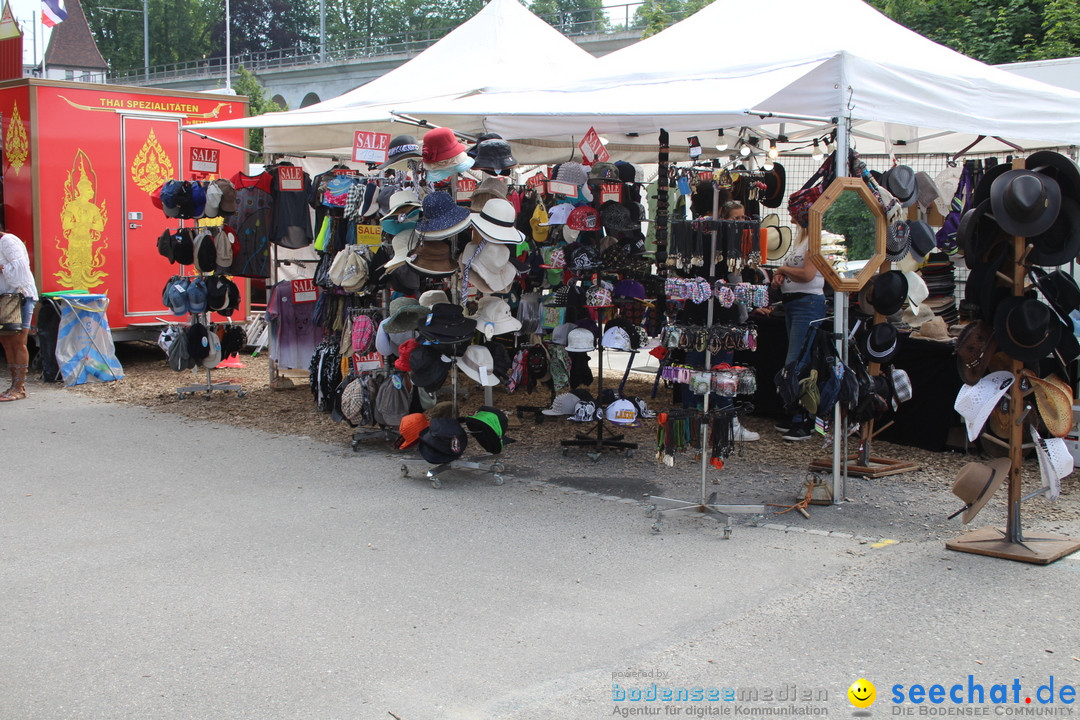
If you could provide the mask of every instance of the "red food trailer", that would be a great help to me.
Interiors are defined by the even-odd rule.
[[[0,125],[2,132],[3,218],[6,228],[26,241],[39,291],[85,291],[109,296],[108,320],[116,340],[142,338],[148,327],[160,325],[156,318],[175,320],[162,303],[162,288],[169,277],[181,271],[157,252],[157,238],[166,229],[195,224],[221,224],[221,218],[183,221],[168,218],[151,202],[151,193],[169,179],[214,179],[247,169],[246,152],[181,131],[181,125],[247,116],[247,98],[221,94],[184,92],[25,78],[0,82]],[[215,137],[242,148],[246,143],[245,130],[214,132]],[[239,282],[244,301],[233,319],[242,321],[248,313],[247,283]]]

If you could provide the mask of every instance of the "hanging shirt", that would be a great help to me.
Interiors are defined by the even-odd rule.
[[[242,173],[236,174],[230,179],[237,191],[237,212],[225,217],[224,222],[235,230],[237,241],[229,274],[243,277],[270,278],[270,237],[273,219],[271,214],[273,203],[271,192],[273,179],[269,173],[263,172],[256,176],[249,176]]]
[[[315,348],[322,339],[323,331],[313,320],[314,302],[294,302],[292,283],[284,280],[273,287],[267,307],[266,313],[271,322],[271,329],[275,342],[271,349],[271,357],[282,368],[308,369]]]
[[[271,235],[271,241],[285,248],[300,248],[312,244],[313,236],[309,206],[307,202],[311,191],[311,178],[299,165],[283,164],[268,170],[272,176],[271,191],[274,212],[273,217],[274,222]]]
[[[38,295],[30,266],[28,254],[26,247],[22,240],[12,233],[4,233],[0,238],[0,293],[20,293],[25,297],[37,300]]]

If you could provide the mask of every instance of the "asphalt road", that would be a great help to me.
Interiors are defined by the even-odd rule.
[[[29,400],[0,407],[0,720],[127,719],[494,720],[588,720],[641,713],[685,717],[815,711],[850,717],[847,687],[862,676],[877,685],[877,702],[866,712],[881,717],[907,711],[1078,712],[1078,706],[1060,703],[1062,687],[1080,685],[1080,639],[1075,608],[1080,592],[1080,562],[1070,558],[1042,567],[947,551],[939,541],[880,543],[851,537],[740,526],[727,541],[711,519],[667,517],[662,533],[654,534],[642,504],[567,491],[538,480],[512,479],[497,487],[482,473],[447,475],[441,490],[399,472],[401,459],[378,446],[357,453],[295,437],[282,437],[96,401],[56,388],[38,388]],[[1019,704],[895,704],[893,685],[928,687],[1009,684],[1020,681]],[[618,701],[619,692],[652,691],[700,688],[739,693],[736,701]],[[1035,692],[1053,676],[1056,703],[1042,706]],[[532,470],[555,475],[563,459],[553,450],[551,467]]]

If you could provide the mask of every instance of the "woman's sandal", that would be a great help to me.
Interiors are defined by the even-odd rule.
[[[21,400],[27,398],[27,392],[24,390],[18,390],[12,389],[8,391],[0,394],[0,402],[7,402]]]

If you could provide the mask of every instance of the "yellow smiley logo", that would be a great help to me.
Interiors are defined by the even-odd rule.
[[[862,678],[861,678],[850,686],[847,693],[850,702],[854,707],[863,709],[868,708],[873,704],[876,699],[876,688],[872,683]]]

